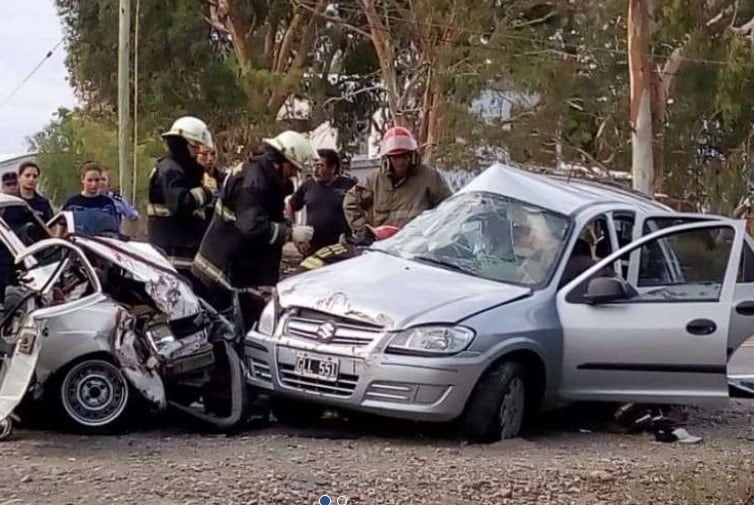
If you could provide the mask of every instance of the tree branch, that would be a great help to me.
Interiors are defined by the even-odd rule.
[[[346,22],[341,17],[328,14],[325,12],[317,12],[316,8],[306,4],[305,2],[298,0],[294,0],[294,4],[326,20],[338,24],[344,28],[360,35],[366,38],[371,38],[371,34],[364,30]]]
[[[364,87],[352,92],[347,92],[340,96],[330,98],[323,102],[322,107],[329,105],[331,103],[341,101],[345,101],[349,100],[358,95],[375,91],[379,91],[385,88],[381,85],[373,85],[375,86]]]
[[[230,34],[231,32],[224,24],[217,20],[211,19],[210,17],[204,16],[204,20],[214,29],[221,33]]]
[[[297,46],[296,54],[291,65],[291,69],[298,69],[304,66],[310,53],[310,47],[313,45],[314,41],[316,23],[320,21],[319,14],[323,12],[327,5],[327,0],[318,0],[315,10],[314,15],[311,15]]]
[[[288,25],[282,40],[278,48],[275,63],[272,69],[274,73],[279,73],[283,71],[285,65],[289,55],[295,34],[303,20],[302,16],[299,12],[295,12]]]
[[[543,24],[553,17],[557,15],[557,10],[552,10],[542,17],[527,21],[523,22],[515,22],[511,23],[511,28],[515,29]]]
[[[746,35],[752,35],[754,32],[754,16],[749,21],[742,25],[738,27],[732,26],[731,29],[734,33]]]

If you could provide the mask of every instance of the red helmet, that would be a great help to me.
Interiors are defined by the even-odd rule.
[[[400,229],[397,227],[389,225],[385,225],[376,227],[370,226],[372,225],[367,225],[367,227],[375,237],[376,240],[383,240],[391,237],[397,233]]]
[[[398,155],[409,152],[415,152],[419,149],[416,141],[411,133],[407,128],[397,126],[389,129],[383,137],[380,152],[380,156],[389,156]]]

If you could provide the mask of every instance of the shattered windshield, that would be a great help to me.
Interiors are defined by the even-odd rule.
[[[470,192],[457,195],[434,210],[420,215],[392,238],[375,244],[374,249],[413,260],[471,274],[476,276],[513,284],[532,286],[544,284],[551,276],[564,245],[570,223],[567,217],[539,207],[499,195],[481,192]]]

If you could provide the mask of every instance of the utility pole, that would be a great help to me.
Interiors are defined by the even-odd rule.
[[[127,197],[131,196],[132,174],[129,158],[130,110],[130,97],[129,88],[130,78],[129,74],[130,36],[130,0],[119,0],[119,35],[118,58],[118,129],[119,151],[119,189],[121,194]]]
[[[652,95],[651,91],[652,81],[651,61],[649,61],[650,15],[649,0],[628,0],[629,4],[628,13],[628,41],[630,84],[630,121],[632,152],[632,172],[633,188],[653,197],[654,174]]]

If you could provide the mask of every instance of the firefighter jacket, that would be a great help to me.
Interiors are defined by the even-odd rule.
[[[284,218],[284,199],[286,195],[286,187],[273,165],[265,156],[254,156],[231,170],[216,202],[214,214],[191,270],[200,277],[234,288],[269,286],[275,285],[279,279],[283,246],[290,236],[290,227]]]
[[[391,225],[400,228],[424,211],[434,208],[451,195],[451,190],[441,174],[435,170],[424,165],[412,167],[407,177],[400,181],[394,181],[392,175],[389,171],[382,169],[368,176],[365,181],[358,183],[346,193],[343,204],[344,212],[349,225],[355,233],[367,224],[374,226]]]
[[[212,196],[211,191],[202,186],[204,170],[197,162],[185,167],[178,163],[171,155],[160,159],[150,175],[149,186],[149,202],[147,208],[149,242],[163,251],[176,268],[189,268],[198,249],[207,226],[204,207],[210,203]]]

